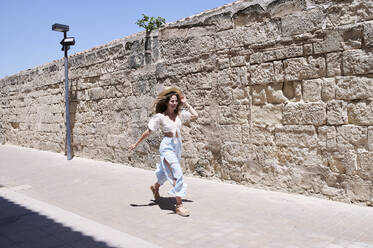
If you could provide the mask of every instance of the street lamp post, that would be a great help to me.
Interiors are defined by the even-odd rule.
[[[65,80],[65,92],[66,122],[66,132],[67,154],[67,159],[70,160],[72,159],[71,148],[71,140],[70,119],[69,94],[68,73],[68,52],[69,48],[75,44],[75,40],[74,37],[67,37],[67,31],[69,31],[69,27],[68,25],[58,24],[57,23],[52,25],[52,31],[63,32],[65,37],[61,40],[60,44],[62,45],[62,49],[60,50],[64,51],[64,58]]]

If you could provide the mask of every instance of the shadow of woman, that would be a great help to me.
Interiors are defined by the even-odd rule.
[[[131,207],[145,207],[158,205],[161,210],[169,210],[175,212],[175,209],[176,201],[175,197],[160,197],[159,201],[151,200],[151,202],[147,204],[130,204]],[[181,201],[186,202],[193,202],[192,200],[184,199]]]

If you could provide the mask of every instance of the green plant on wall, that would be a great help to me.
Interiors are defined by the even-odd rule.
[[[143,18],[136,21],[136,23],[139,27],[143,27],[146,31],[148,33],[149,33],[154,30],[165,24],[165,19],[161,17],[156,17],[158,18],[152,17],[147,16],[143,14],[142,13]]]

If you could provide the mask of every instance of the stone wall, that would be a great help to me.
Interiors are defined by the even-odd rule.
[[[139,33],[75,55],[70,56],[71,110],[73,153],[78,156],[121,163],[143,168],[154,168],[158,160],[158,145],[161,139],[161,134],[154,134],[134,152],[127,152],[127,146],[135,141],[145,129],[151,115],[154,98],[163,87],[173,85],[180,87],[200,115],[200,119],[184,126],[184,167],[187,174],[211,177],[272,189],[318,196],[340,201],[373,204],[373,2],[364,0],[299,0],[253,1],[243,0],[172,23],[146,37],[144,33]],[[65,149],[63,61],[59,60],[0,80],[0,142],[64,153]]]

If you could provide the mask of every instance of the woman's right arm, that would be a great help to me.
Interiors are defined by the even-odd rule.
[[[149,129],[148,129],[145,131],[144,132],[140,138],[135,144],[131,144],[128,148],[130,149],[128,150],[134,150],[141,142],[141,141],[145,139],[150,135],[152,131]]]

